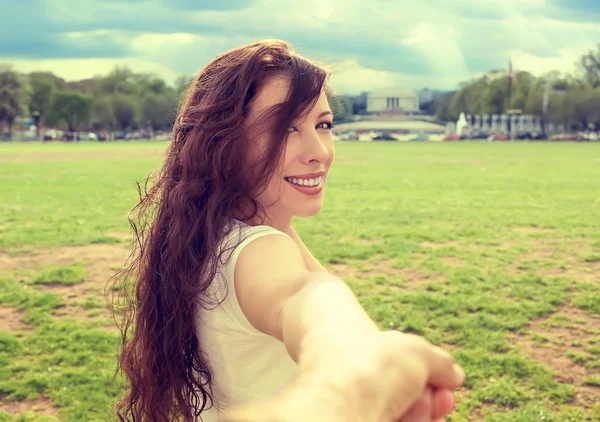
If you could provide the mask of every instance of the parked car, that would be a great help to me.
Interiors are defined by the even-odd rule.
[[[494,141],[506,141],[510,139],[510,137],[506,134],[493,134],[495,135],[491,135],[488,139]]]
[[[98,140],[98,136],[95,133],[91,132],[84,132],[79,135],[79,139],[82,140],[87,140],[94,141]]]
[[[546,133],[542,132],[522,132],[518,134],[517,135],[516,139],[523,140],[546,140],[548,139],[548,135]]]
[[[461,140],[461,135],[455,134],[452,134],[445,136],[443,140],[446,141],[456,141]]]
[[[428,141],[429,139],[429,135],[426,133],[422,132],[420,133],[408,136],[408,141]]]
[[[467,139],[472,140],[487,140],[490,136],[490,134],[486,132],[481,131],[477,131],[470,134]]]
[[[373,140],[374,141],[397,141],[397,138],[392,135],[388,133],[383,133],[379,135],[374,137]]]

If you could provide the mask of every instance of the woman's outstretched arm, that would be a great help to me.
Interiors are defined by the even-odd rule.
[[[256,239],[244,248],[238,259],[235,270],[235,290],[242,310],[249,321],[257,330],[277,338],[284,343],[290,355],[298,364],[297,383],[319,385],[320,396],[329,398],[323,412],[331,411],[336,406],[335,414],[342,412],[353,418],[345,420],[377,421],[396,420],[407,410],[401,402],[390,402],[390,394],[408,399],[415,394],[414,403],[428,386],[444,389],[453,389],[462,385],[464,374],[454,366],[451,356],[418,337],[395,332],[382,332],[364,310],[349,287],[339,277],[323,272],[310,272],[306,270],[301,252],[295,242],[285,236],[273,235]],[[389,391],[392,386],[398,391]]]

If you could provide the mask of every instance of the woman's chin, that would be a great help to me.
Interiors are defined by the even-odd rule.
[[[320,201],[318,204],[316,204],[308,206],[298,207],[295,209],[294,216],[302,218],[307,217],[311,217],[316,215],[321,211],[322,205]]]

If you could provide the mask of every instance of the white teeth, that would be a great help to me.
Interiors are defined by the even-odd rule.
[[[322,177],[316,177],[318,178],[307,179],[285,178],[287,181],[300,186],[308,186],[312,187],[320,185],[322,180]]]

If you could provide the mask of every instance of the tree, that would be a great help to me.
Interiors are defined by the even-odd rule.
[[[347,121],[352,121],[351,114],[352,116],[352,108],[349,102],[342,96],[333,96],[329,98],[330,107],[333,113],[335,119],[337,123],[341,123]]]
[[[195,78],[194,76],[190,75],[182,75],[177,78],[174,83],[176,92],[179,96],[184,95]]]
[[[507,88],[507,82],[505,78],[498,78],[489,82],[483,93],[481,100],[481,112],[484,114],[500,114],[504,112],[505,108]]]
[[[138,94],[138,87],[136,81],[135,81],[133,72],[127,67],[120,67],[116,66],[114,70],[100,80],[98,84],[98,94],[113,94],[117,93],[129,95]]]
[[[20,74],[8,67],[0,68],[0,126],[7,125],[9,138],[12,138],[12,130],[16,117],[25,113],[30,94],[28,82]]]
[[[452,115],[450,111],[450,105],[456,92],[452,92],[441,96],[435,100],[435,115],[437,120],[444,121],[457,121],[459,116]]]
[[[51,72],[43,71],[45,72],[32,72],[27,75],[30,80],[37,78],[45,79],[51,81],[53,85],[55,90],[63,90],[67,89],[67,82],[63,79],[55,75]]]
[[[124,130],[131,126],[135,123],[138,109],[136,100],[132,95],[115,94],[111,97],[110,101],[114,118],[116,122],[120,125],[121,129]]]
[[[67,124],[68,130],[72,132],[87,126],[92,116],[92,96],[87,94],[82,94],[75,91],[64,91],[55,93],[51,107],[46,119],[50,126],[56,125],[62,121]]]
[[[170,113],[175,110],[175,105],[170,96],[164,94],[160,95],[155,93],[149,93],[143,97],[142,106],[142,118],[144,122],[150,122],[154,130],[163,129],[168,127],[171,125],[170,121],[172,121]]]
[[[29,111],[34,119],[36,126],[36,132],[39,137],[40,129],[40,125],[43,119],[46,115],[50,107],[54,90],[54,85],[51,79],[44,76],[34,75],[29,75],[29,81],[31,88],[31,95],[29,103]]]
[[[600,87],[600,43],[596,46],[596,50],[591,50],[586,54],[581,57],[579,64],[579,71],[581,75],[581,78],[584,84],[588,85],[595,89],[596,88]]]
[[[567,91],[565,101],[565,112],[570,122],[577,122],[580,127],[585,130],[592,124],[597,123],[600,119],[600,89],[594,89],[579,87],[573,87]]]
[[[167,86],[164,80],[152,75],[141,74],[137,74],[132,78],[136,83],[138,87],[138,93],[142,95],[151,93],[156,94],[166,94],[171,90]]]
[[[453,96],[449,106],[449,111],[450,115],[458,117],[462,112],[469,114],[477,114],[482,112],[483,106],[483,95],[488,86],[488,81],[486,77],[464,84],[458,92]]]
[[[92,110],[93,114],[92,121],[92,126],[97,129],[113,129],[114,122],[115,120],[113,114],[112,105],[110,99],[106,97],[101,97],[101,98],[93,102]]]

